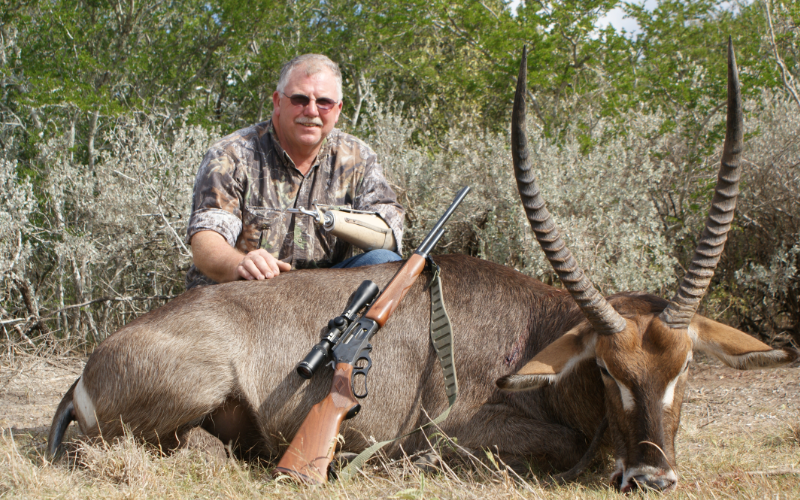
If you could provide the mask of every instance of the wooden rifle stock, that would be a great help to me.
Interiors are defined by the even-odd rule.
[[[374,320],[382,327],[398,306],[400,302],[405,296],[410,288],[424,269],[426,261],[425,257],[415,253],[410,257],[406,263],[393,278],[378,298],[364,315],[364,317]]]
[[[335,368],[331,390],[327,397],[313,406],[278,464],[276,470],[290,475],[300,481],[312,484],[327,483],[327,472],[334,455],[341,423],[347,418],[356,415],[360,407],[352,392],[351,385],[353,366],[347,363],[338,363]]]

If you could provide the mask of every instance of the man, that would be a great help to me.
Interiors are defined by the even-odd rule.
[[[386,250],[376,250],[353,257],[351,245],[323,231],[310,216],[285,212],[290,208],[311,208],[314,203],[376,212],[393,234],[397,252],[401,251],[404,211],[383,175],[375,153],[360,140],[335,128],[342,109],[342,81],[338,65],[323,55],[307,54],[293,59],[282,68],[277,89],[273,94],[274,111],[271,120],[238,131],[220,140],[209,149],[200,166],[195,183],[192,212],[186,239],[192,245],[194,264],[186,275],[187,288],[242,279],[269,279],[293,268],[324,267],[350,267],[400,260],[399,254]]]

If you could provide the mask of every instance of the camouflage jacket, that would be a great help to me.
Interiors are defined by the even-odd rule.
[[[376,154],[361,140],[334,128],[325,140],[311,169],[303,176],[279,144],[271,120],[235,132],[212,145],[200,165],[195,182],[191,215],[186,238],[187,244],[198,231],[212,230],[222,235],[232,246],[245,253],[262,247],[278,259],[290,263],[293,268],[330,267],[355,253],[351,245],[328,234],[316,225],[310,216],[287,213],[286,208],[312,208],[312,203],[348,207],[358,210],[376,211],[392,229],[400,254],[403,229],[404,210],[384,177]],[[192,266],[186,276],[187,288],[215,283]]]

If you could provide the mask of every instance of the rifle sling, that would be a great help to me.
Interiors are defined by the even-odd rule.
[[[456,400],[458,393],[458,387],[453,352],[452,331],[449,318],[446,311],[442,294],[440,268],[429,256],[428,261],[433,271],[433,276],[430,284],[431,302],[431,314],[430,337],[443,371],[446,393],[449,405],[446,410],[430,422],[406,434],[396,438],[376,443],[362,452],[337,474],[340,481],[351,479],[358,469],[379,450],[386,445],[409,436],[430,426],[439,424],[445,420]]]

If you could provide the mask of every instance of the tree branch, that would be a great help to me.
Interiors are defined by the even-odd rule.
[[[770,40],[770,45],[772,49],[775,59],[780,71],[783,84],[786,89],[792,96],[799,109],[800,107],[800,98],[795,88],[792,75],[788,71],[785,63],[779,53],[775,39],[773,25],[771,15],[771,0],[764,0],[764,4],[767,17]]]
[[[95,303],[104,302],[124,302],[137,301],[160,300],[170,300],[178,296],[176,295],[156,295],[145,297],[104,297],[87,301],[77,304],[66,306],[50,312],[47,316],[38,317],[39,321],[54,319],[58,313],[68,310],[87,306]],[[6,325],[27,322],[38,319],[33,315],[23,318],[14,318],[0,321],[0,325]]]

